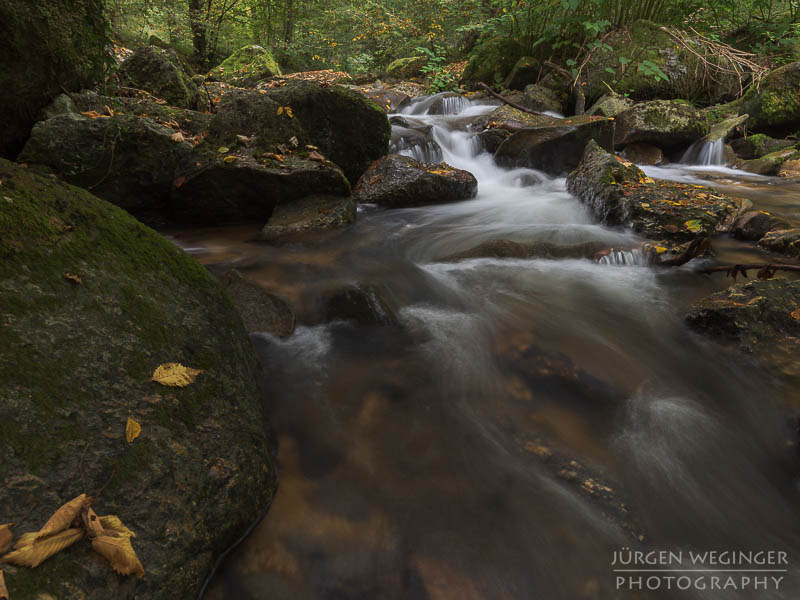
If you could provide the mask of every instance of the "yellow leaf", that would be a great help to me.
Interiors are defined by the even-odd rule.
[[[224,154],[229,152],[230,150],[228,147],[224,146],[220,147],[217,151],[219,154]]]
[[[165,386],[174,387],[185,387],[191,384],[199,373],[203,371],[193,369],[185,366],[179,363],[165,363],[157,367],[152,376],[152,380]]]
[[[130,417],[128,417],[125,429],[125,435],[127,443],[132,443],[140,434],[142,430],[140,424],[136,421]]]
[[[181,132],[177,132],[173,134],[170,137],[171,140],[177,143],[183,142],[184,141],[184,137],[182,133]]]
[[[277,110],[277,115],[279,116],[283,114],[284,114],[290,118],[293,118],[293,112],[290,106],[279,106]]]
[[[38,532],[27,532],[22,534],[15,544],[13,549],[17,550],[25,546],[33,544],[37,538]]]
[[[100,523],[104,531],[104,534],[113,537],[136,537],[135,533],[124,525],[120,519],[115,515],[99,516]]]
[[[234,163],[237,159],[237,157],[233,155],[229,155],[224,158],[223,161],[224,164],[230,164]]]
[[[92,541],[92,548],[107,560],[116,572],[125,575],[135,574],[139,577],[144,576],[144,568],[135,553],[131,544],[130,537],[113,537],[104,535],[98,537]]]
[[[13,541],[13,533],[11,529],[15,524],[12,523],[0,525],[0,554],[4,553],[10,548]]]
[[[0,558],[0,562],[33,568],[37,567],[43,562],[54,555],[78,541],[83,537],[84,533],[83,529],[77,528],[70,528],[51,536],[37,540],[31,544],[26,545]]]
[[[791,314],[792,318],[796,320],[800,320],[800,309],[795,309]]]
[[[702,222],[697,219],[693,220],[685,221],[684,226],[692,232],[699,232],[702,228]]]
[[[284,107],[283,106],[279,106],[277,110],[277,114],[278,116],[282,115],[284,111]]]
[[[9,596],[8,591],[6,587],[2,570],[0,568],[0,600],[9,600]]]
[[[39,531],[36,535],[36,540],[52,535],[67,529],[72,522],[77,517],[84,506],[90,502],[85,493],[83,493],[62,506],[56,511]]]
[[[81,518],[88,536],[93,539],[104,534],[104,530],[96,514],[92,508],[87,506],[81,514]]]
[[[82,285],[82,280],[79,275],[74,274],[70,273],[65,273],[64,278],[78,285]]]

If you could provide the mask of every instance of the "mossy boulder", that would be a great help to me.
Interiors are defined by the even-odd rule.
[[[800,228],[787,229],[770,231],[759,240],[758,245],[771,253],[783,255],[800,262]]]
[[[538,81],[542,74],[542,63],[535,58],[528,56],[523,56],[517,60],[513,67],[506,77],[503,82],[503,87],[513,90],[523,90],[529,85],[534,84]]]
[[[13,521],[34,507],[23,530],[39,528],[60,505],[84,491],[97,496],[92,506],[98,514],[116,514],[138,535],[132,543],[146,571],[144,578],[118,576],[85,540],[53,557],[35,569],[3,567],[11,598],[195,598],[215,562],[267,508],[275,488],[275,475],[258,362],[238,315],[212,274],[174,245],[117,208],[79,189],[0,159],[3,198],[0,207],[0,421],[0,454],[3,458],[3,485],[0,489],[0,513],[5,521]],[[169,388],[150,381],[155,368],[165,362],[178,362],[203,371],[188,388]],[[125,426],[129,416],[141,424],[141,434],[132,444],[125,441]]]
[[[644,143],[634,143],[626,146],[621,154],[625,159],[631,162],[642,165],[658,165],[662,164],[666,161],[662,150],[656,146]]]
[[[277,241],[295,238],[300,235],[340,228],[353,223],[356,219],[356,204],[351,196],[337,196],[326,194],[316,194],[307,196],[292,203],[277,205],[270,218],[262,230],[261,237],[266,241]]]
[[[591,116],[595,116],[614,117],[632,107],[633,103],[628,97],[613,93],[607,93],[600,97],[585,113]]]
[[[511,71],[522,53],[522,49],[518,42],[508,38],[487,35],[481,39],[475,48],[462,74],[461,79],[462,84],[468,87],[473,87],[476,83],[481,82],[491,85],[500,84]]]
[[[759,210],[753,210],[742,214],[734,223],[731,230],[731,234],[734,238],[752,241],[757,241],[764,237],[767,233],[779,230],[790,229],[791,225],[784,220],[774,216],[767,212]]]
[[[422,163],[410,157],[395,154],[391,154],[373,163],[363,175],[354,189],[353,194],[357,202],[376,204],[392,208],[429,205],[460,201],[472,198],[477,194],[477,181],[471,173],[451,167],[445,163],[435,164]]]
[[[712,188],[650,179],[636,166],[613,155],[591,140],[587,145],[579,166],[567,178],[567,190],[590,207],[597,219],[608,225],[629,227],[635,232],[654,241],[667,241],[671,246],[729,230],[735,220],[749,205],[746,201],[719,194]]]
[[[385,286],[370,284],[352,284],[326,294],[321,298],[322,312],[323,319],[328,322],[333,321],[353,321],[362,325],[387,326],[400,326],[400,320],[387,299],[389,294]]]
[[[800,280],[794,281],[782,279],[759,280],[736,284],[693,304],[685,319],[690,328],[728,347],[745,353],[761,361],[762,365],[771,372],[787,378],[795,383],[788,389],[797,389],[797,384],[800,380],[800,363],[796,360],[800,353],[800,321],[792,316],[800,305]]]
[[[68,182],[80,186],[144,219],[154,218],[164,212],[173,181],[181,170],[193,163],[195,155],[190,143],[173,141],[174,131],[144,118],[122,115],[106,118],[89,118],[81,115],[65,114],[38,123],[19,157],[19,161],[46,166],[63,176]]]
[[[783,66],[774,70],[761,80],[758,86],[751,86],[746,93],[736,104],[738,108],[739,114],[750,114],[748,125],[752,131],[771,133],[793,132],[800,129],[800,61]]]
[[[731,141],[731,145],[738,158],[747,160],[760,158],[771,153],[786,149],[793,146],[797,143],[795,140],[773,138],[765,134],[755,134],[745,137],[737,138]]]
[[[556,121],[549,125],[543,125],[521,129],[510,136],[501,144],[495,153],[495,160],[499,165],[507,167],[526,167],[542,171],[551,175],[564,175],[578,166],[584,149],[590,140],[596,141],[600,146],[613,151],[614,129],[614,120],[597,117],[589,117],[584,115]]]
[[[280,68],[271,51],[259,45],[247,45],[237,50],[216,67],[210,71],[209,76],[212,80],[218,81],[242,87],[254,86],[258,81],[282,74]]]
[[[514,132],[527,127],[535,127],[552,125],[558,122],[558,118],[547,115],[538,115],[519,110],[509,105],[504,104],[490,112],[487,117],[487,125],[491,128],[502,129],[510,132]]]
[[[195,108],[198,101],[198,90],[190,75],[186,72],[175,52],[171,50],[166,50],[153,46],[141,46],[120,65],[119,75],[121,80],[125,85],[147,91],[175,106],[186,108]]]
[[[386,70],[386,76],[393,79],[404,79],[421,76],[422,72],[421,70],[428,60],[422,56],[416,56],[414,57],[398,58],[390,63]]]
[[[524,94],[521,103],[526,108],[536,111],[543,112],[547,111],[562,114],[565,112],[565,106],[557,93],[546,87],[535,84],[527,84],[524,89]]]
[[[736,160],[733,166],[748,172],[763,175],[777,175],[784,163],[795,156],[796,150],[790,147],[767,154],[759,158],[750,160]]]
[[[622,146],[636,142],[647,142],[665,148],[688,145],[710,133],[710,125],[704,114],[686,102],[678,101],[657,100],[637,104],[627,110],[616,115],[615,146]]]
[[[22,147],[33,125],[39,118],[39,113],[51,100],[64,91],[75,91],[93,84],[101,79],[105,67],[113,61],[109,53],[106,23],[103,16],[104,4],[101,0],[4,0],[0,5],[0,113],[3,117],[3,125],[0,129],[0,155],[12,159]]]

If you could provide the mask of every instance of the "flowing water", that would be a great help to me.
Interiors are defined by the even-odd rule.
[[[559,180],[527,169],[500,170],[488,154],[476,152],[469,124],[493,107],[452,101],[436,116],[413,104],[404,116],[412,127],[427,125],[448,164],[471,171],[479,181],[479,195],[471,201],[414,209],[360,208],[355,226],[277,247],[249,241],[258,230],[251,227],[183,232],[173,238],[217,272],[233,266],[294,303],[300,325],[288,339],[260,333],[252,336],[268,372],[267,399],[279,445],[280,488],[269,514],[225,563],[206,596],[215,599],[416,599],[800,598],[800,527],[797,450],[790,446],[785,404],[800,405],[798,394],[745,360],[735,362],[683,326],[682,313],[690,302],[730,284],[722,277],[695,276],[689,268],[657,269],[632,256],[611,257],[604,265],[585,260],[469,260],[451,264],[438,259],[494,238],[571,244],[599,240],[619,248],[638,244],[632,233],[599,226]],[[614,553],[627,549],[683,551],[685,569],[689,550],[779,550],[789,553],[781,589],[667,590],[663,579],[659,591],[617,589]],[[315,299],[347,283],[380,284],[402,320],[402,328],[318,322]],[[722,170],[702,171],[682,167],[648,170],[651,176],[714,183],[800,223],[798,188]],[[759,258],[752,246],[724,241],[719,244],[725,261]],[[743,574],[704,573],[709,577],[733,575],[740,587]]]

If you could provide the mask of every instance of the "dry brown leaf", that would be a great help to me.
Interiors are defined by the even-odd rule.
[[[56,511],[47,522],[39,531],[36,537],[37,540],[57,533],[68,528],[79,514],[84,505],[89,503],[90,499],[83,492],[82,494],[65,504]]]
[[[5,583],[2,569],[0,569],[0,600],[9,600],[9,595]]]
[[[179,131],[170,136],[171,140],[177,143],[180,143],[184,141],[184,137],[182,133]]]
[[[64,276],[64,278],[78,285],[82,285],[82,280],[79,275],[73,274],[68,272]]]
[[[316,151],[311,151],[308,155],[309,160],[312,160],[321,162],[326,160],[324,156]]]
[[[125,575],[135,574],[139,577],[144,576],[144,568],[135,553],[132,547],[130,537],[113,537],[104,535],[98,537],[92,541],[92,548],[107,560],[108,560],[114,570],[119,573]]]
[[[39,532],[27,532],[22,534],[15,544],[14,547],[15,550],[20,549],[25,546],[33,544],[37,538]]]
[[[800,320],[800,308],[796,310],[795,310],[791,313],[791,317],[796,320]]]
[[[174,387],[185,387],[191,384],[202,371],[193,369],[185,366],[179,363],[165,363],[157,367],[152,376],[152,380],[165,386]]]
[[[38,567],[44,561],[66,548],[70,546],[82,538],[84,534],[83,529],[77,528],[72,528],[60,532],[55,535],[41,539],[37,539],[34,543],[24,546],[0,558],[0,562],[10,563],[19,566],[34,568]]]
[[[141,425],[136,421],[130,417],[129,417],[126,424],[125,433],[126,441],[129,443],[133,442],[140,434],[142,430]]]
[[[13,541],[13,533],[11,529],[14,525],[14,523],[0,525],[0,554],[2,554],[10,548]]]
[[[99,516],[100,523],[106,535],[114,537],[136,537],[136,534],[126,526],[122,522],[116,515]]]
[[[98,517],[91,507],[86,506],[81,513],[81,518],[85,529],[90,538],[93,539],[104,534],[104,529]]]

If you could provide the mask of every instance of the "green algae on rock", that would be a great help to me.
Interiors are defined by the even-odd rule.
[[[25,512],[36,499],[41,502],[28,521],[43,524],[53,507],[83,491],[92,493],[109,483],[95,503],[97,512],[118,515],[137,532],[136,551],[147,571],[145,578],[118,577],[83,545],[59,554],[34,570],[20,569],[6,578],[13,597],[102,598],[195,598],[213,563],[267,507],[275,488],[272,445],[263,408],[258,361],[237,313],[213,276],[176,246],[119,209],[77,188],[0,160],[0,396],[0,453],[3,457],[4,484],[0,489],[0,512],[9,518]],[[180,389],[160,387],[149,380],[157,364],[176,361],[204,371],[191,386]],[[130,416],[142,425],[142,433],[131,445],[124,441],[125,422]],[[82,463],[86,491],[75,471]],[[82,283],[65,278],[68,273],[78,275]]]
[[[258,45],[247,45],[237,50],[219,65],[210,71],[209,76],[212,80],[219,81],[233,85],[244,87],[249,87],[264,79],[282,74],[279,66],[270,50]]]
[[[142,46],[123,62],[119,72],[121,80],[132,87],[145,90],[175,106],[183,108],[194,108],[197,104],[198,89],[188,73],[184,69],[175,51],[161,49],[154,46]]]

